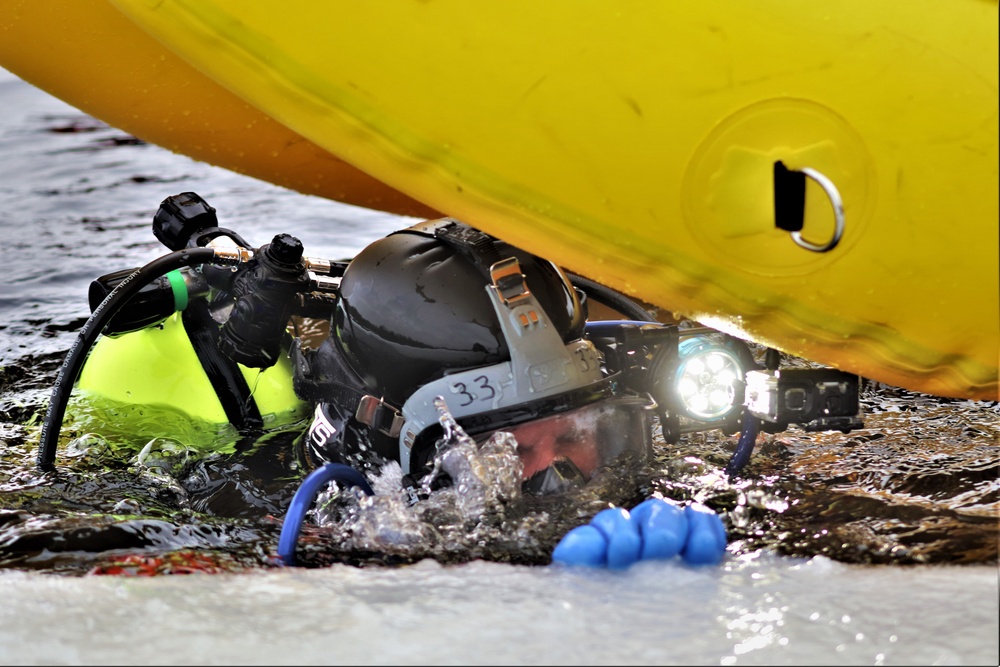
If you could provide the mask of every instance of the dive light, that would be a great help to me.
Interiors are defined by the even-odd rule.
[[[689,419],[705,423],[712,423],[725,420],[741,407],[743,379],[745,372],[744,364],[731,347],[718,343],[706,336],[693,336],[681,340],[678,346],[678,364],[675,374],[673,386],[676,398],[676,403]]]
[[[655,397],[662,407],[661,426],[666,442],[676,442],[682,433],[718,429],[730,434],[739,431],[744,399],[746,372],[755,367],[752,354],[747,344],[739,339],[705,328],[680,330],[678,343],[673,347],[665,346],[659,350],[650,366]]]
[[[707,327],[682,328],[654,321],[618,320],[587,322],[587,335],[596,343],[609,366],[621,370],[627,382],[637,391],[649,393],[656,402],[664,439],[669,443],[676,443],[682,433],[720,429],[727,433],[740,431],[745,391],[745,373],[757,367],[749,346],[742,340]]]

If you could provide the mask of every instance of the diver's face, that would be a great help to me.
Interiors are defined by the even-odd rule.
[[[570,459],[585,477],[589,477],[598,463],[598,455],[595,431],[591,428],[583,428],[578,419],[571,414],[563,414],[527,423],[510,429],[518,444],[517,451],[524,465],[523,478],[527,479],[552,464],[555,459],[562,458]]]

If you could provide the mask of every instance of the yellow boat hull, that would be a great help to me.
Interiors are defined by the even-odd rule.
[[[776,0],[754,3],[708,0],[662,3],[575,1],[308,2],[304,0],[112,0],[112,4],[171,55],[276,123],[409,197],[543,255],[577,272],[684,315],[795,354],[891,384],[933,394],[996,400],[1000,345],[1000,272],[998,268],[998,11],[993,0],[852,0],[823,4]],[[817,176],[806,181],[800,245],[775,222],[775,206],[786,202],[774,185],[776,163]],[[843,234],[835,247],[823,253],[808,249],[835,238],[837,202],[842,202]]]
[[[363,172],[281,124],[192,68],[104,0],[0,0],[0,65],[26,81],[93,116],[142,139],[196,159],[302,192],[369,208],[420,217],[439,215],[436,211]]]

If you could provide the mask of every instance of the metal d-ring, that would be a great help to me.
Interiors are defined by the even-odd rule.
[[[805,249],[815,252],[827,252],[835,248],[841,239],[845,228],[845,219],[843,203],[839,192],[831,180],[821,173],[808,167],[804,167],[798,170],[819,184],[827,195],[833,207],[835,219],[835,228],[832,238],[824,245],[820,245],[809,242],[803,238],[800,231],[790,231],[791,236],[795,243]]]

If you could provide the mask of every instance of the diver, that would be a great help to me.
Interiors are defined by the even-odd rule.
[[[586,483],[601,469],[651,458],[654,415],[659,416],[664,433],[678,436],[677,415],[656,403],[672,401],[657,379],[678,367],[679,328],[663,325],[621,294],[628,321],[588,323],[588,296],[555,264],[451,218],[426,221],[381,238],[344,263],[306,257],[298,239],[284,233],[255,249],[233,231],[219,226],[214,209],[194,192],[166,198],[153,220],[153,234],[173,252],[139,268],[105,275],[91,285],[91,315],[63,364],[42,429],[38,460],[42,471],[54,468],[59,429],[74,381],[97,394],[134,396],[173,385],[187,387],[200,370],[217,406],[214,421],[229,421],[247,440],[279,406],[314,410],[302,452],[313,472],[304,480],[286,516],[278,553],[291,561],[304,510],[327,475],[372,494],[369,478],[391,462],[400,466],[404,484],[419,494],[448,442],[446,427],[481,446],[498,435],[514,437],[524,493],[555,494]],[[720,516],[703,506],[651,498],[630,509],[609,507],[568,533],[551,554],[555,562],[621,568],[643,559],[680,557],[691,564],[721,562],[727,537]],[[327,320],[330,333],[315,345],[288,333],[292,315]],[[707,385],[713,397],[696,411],[703,418],[737,414],[741,398]],[[190,343],[183,382],[164,382],[187,339]],[[185,392],[170,400],[190,414],[207,406]],[[118,368],[125,354],[134,359],[132,375],[80,371]],[[436,475],[434,484],[447,484],[449,475]],[[170,364],[149,363],[159,357]]]
[[[370,244],[349,263],[341,279],[329,336],[314,350],[292,349],[296,394],[317,404],[305,447],[313,465],[334,462],[364,470],[391,461],[399,462],[407,482],[415,487],[430,470],[442,435],[435,400],[441,397],[458,425],[478,443],[501,431],[513,434],[523,467],[523,489],[530,494],[555,493],[588,480],[599,467],[614,465],[625,457],[646,461],[652,452],[654,402],[648,393],[631,387],[623,370],[609,369],[605,354],[586,337],[587,299],[558,266],[448,217],[402,229]],[[727,541],[720,517],[706,508],[653,498],[630,511],[611,507],[565,536],[552,555],[557,562],[619,568],[641,559],[681,557],[691,563],[714,563],[720,561]]]

